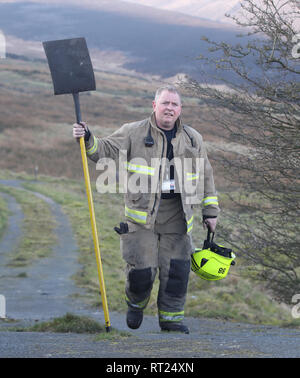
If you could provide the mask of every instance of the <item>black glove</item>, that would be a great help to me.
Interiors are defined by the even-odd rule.
[[[85,134],[84,139],[86,143],[90,138],[91,134],[89,129],[88,128],[85,130]]]
[[[120,224],[120,228],[116,227],[114,227],[114,229],[117,233],[121,235],[122,234],[128,233],[129,232],[128,225],[129,224],[121,222]]]
[[[84,124],[80,122],[79,124],[83,126],[85,131],[84,139],[86,143],[88,141],[91,135],[90,131],[87,125],[84,125]]]

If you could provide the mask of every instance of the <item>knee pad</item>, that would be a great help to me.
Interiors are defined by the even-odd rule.
[[[190,268],[190,261],[186,260],[172,259],[170,263],[169,275],[165,291],[171,296],[178,297],[184,296],[186,294],[189,276]]]
[[[129,289],[132,293],[137,294],[141,294],[146,292],[150,289],[152,288],[152,276],[151,267],[143,269],[132,269],[129,273],[128,277],[129,283]]]

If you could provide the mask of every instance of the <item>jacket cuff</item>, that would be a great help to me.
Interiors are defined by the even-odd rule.
[[[86,151],[87,155],[90,156],[97,152],[98,148],[98,141],[96,137],[90,132],[89,140],[85,141]]]
[[[203,216],[208,217],[217,217],[220,211],[218,200],[218,196],[215,194],[216,195],[212,195],[204,197],[202,201],[202,212]]]
[[[219,212],[220,214],[220,209],[217,207],[210,207],[208,208],[203,208],[202,211],[202,216],[207,218],[211,218],[218,217]]]

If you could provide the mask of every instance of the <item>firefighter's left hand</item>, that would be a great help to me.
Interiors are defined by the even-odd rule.
[[[214,232],[216,228],[217,222],[217,218],[208,218],[203,221],[203,228],[206,229],[209,227],[211,232]]]

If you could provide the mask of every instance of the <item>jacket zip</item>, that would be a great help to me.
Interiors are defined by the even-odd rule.
[[[163,159],[164,155],[164,148],[165,142],[164,137],[165,139],[164,135],[162,135],[163,139],[163,146],[162,150],[161,159]],[[151,215],[153,215],[157,199],[157,193],[155,193],[155,199],[153,207],[151,213]],[[159,172],[159,183],[160,181],[161,169],[161,165],[160,163]]]

